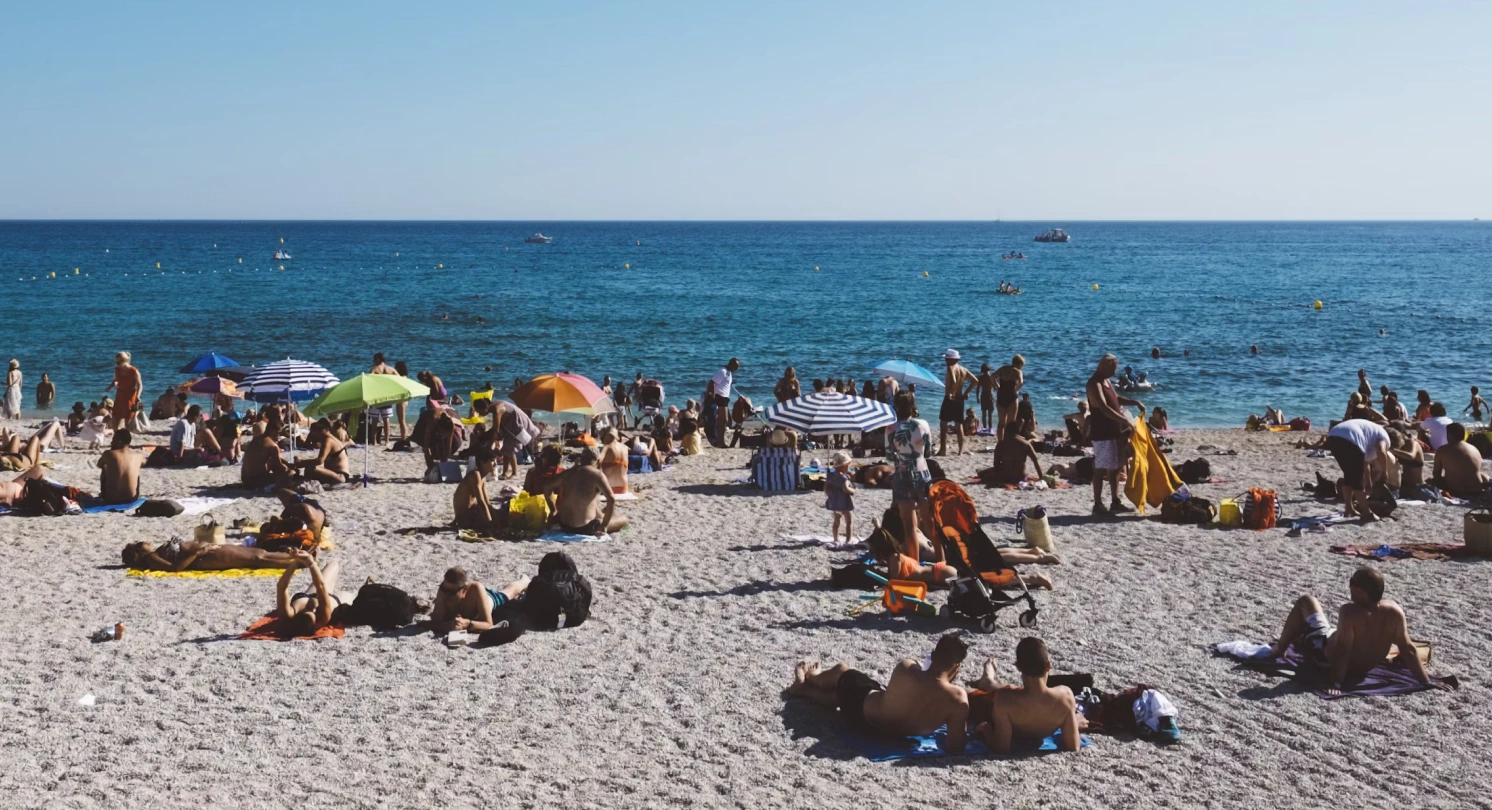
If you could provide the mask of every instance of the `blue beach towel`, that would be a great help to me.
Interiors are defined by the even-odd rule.
[[[92,514],[110,512],[126,512],[137,508],[146,502],[147,498],[139,498],[134,501],[122,504],[99,504],[83,507],[83,512],[87,514]]]
[[[873,762],[953,756],[945,748],[947,729],[943,727],[931,735],[923,736],[891,737],[871,734],[849,729],[843,731],[842,738],[851,747]],[[1017,739],[1013,746],[1013,754],[1043,753],[1060,751],[1061,730],[1042,740]],[[990,751],[984,740],[970,736],[963,752],[956,756],[988,756]],[[1086,748],[1093,744],[1085,735],[1080,746]]]
[[[571,533],[556,529],[546,532],[536,539],[543,542],[570,543],[584,543],[607,542],[612,538],[609,534],[600,536]]]

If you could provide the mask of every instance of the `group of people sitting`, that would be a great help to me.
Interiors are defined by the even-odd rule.
[[[617,493],[612,480],[602,468],[602,456],[615,452],[613,441],[600,450],[590,447],[582,449],[572,466],[564,469],[561,449],[555,445],[546,446],[525,478],[523,491],[547,499],[553,524],[566,533],[599,536],[619,531],[628,524],[627,519],[616,515]],[[489,449],[479,449],[476,454],[474,467],[463,479],[453,494],[454,522],[456,526],[486,534],[496,534],[507,527],[506,501],[493,501],[486,482],[495,475],[496,457]],[[626,459],[624,448],[620,463],[625,471]],[[615,435],[602,433],[615,440]]]

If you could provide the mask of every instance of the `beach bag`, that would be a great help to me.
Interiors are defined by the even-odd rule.
[[[1033,508],[1020,510],[1016,516],[1016,527],[1017,533],[1023,534],[1029,546],[1047,552],[1053,552],[1054,548],[1046,509],[1039,505]]]
[[[254,545],[262,550],[274,552],[295,549],[311,551],[317,547],[318,541],[309,529],[301,529],[293,532],[277,532],[261,534]]]
[[[76,490],[52,484],[44,479],[29,479],[23,485],[22,494],[18,505],[22,513],[46,516],[53,516],[66,514],[69,504],[69,492],[76,492]]]
[[[831,568],[830,582],[833,587],[840,589],[848,589],[871,590],[878,588],[882,585],[878,580],[871,578],[870,573],[879,573],[872,567],[864,563],[856,562],[840,568]]]
[[[149,499],[134,511],[134,517],[172,517],[184,513],[184,507],[176,501],[167,499]]]
[[[1241,508],[1243,522],[1249,529],[1262,530],[1274,527],[1282,516],[1282,510],[1275,491],[1251,487],[1242,499]]]
[[[1298,417],[1289,421],[1288,425],[1292,431],[1299,432],[1305,432],[1310,430],[1311,424],[1309,418],[1302,417]]]
[[[1242,511],[1237,500],[1229,498],[1220,501],[1218,516],[1218,522],[1221,526],[1231,528],[1240,527],[1243,523]]]
[[[1161,504],[1160,513],[1162,522],[1183,525],[1205,525],[1211,523],[1216,515],[1216,510],[1211,502],[1206,499],[1194,496],[1184,491],[1178,491],[1165,499]]]
[[[1198,458],[1182,463],[1176,470],[1177,474],[1184,483],[1193,485],[1210,482],[1212,474],[1210,463],[1207,459]]]
[[[525,491],[518,494],[508,502],[509,528],[531,531],[543,531],[547,526],[550,514],[548,501],[544,496],[532,494]]]
[[[217,523],[214,517],[210,513],[204,515],[201,521],[193,530],[193,538],[196,542],[206,544],[224,544],[226,540],[225,528]]]
[[[343,612],[341,623],[347,626],[360,625],[370,626],[379,631],[389,631],[411,624],[416,614],[416,600],[406,592],[394,586],[370,581],[360,588],[355,599]]]
[[[1476,508],[1465,514],[1463,521],[1463,537],[1467,552],[1477,556],[1487,557],[1492,556],[1492,512],[1484,508]]]

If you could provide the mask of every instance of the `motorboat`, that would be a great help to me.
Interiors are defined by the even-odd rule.
[[[1070,241],[1070,236],[1062,229],[1057,229],[1053,228],[1035,237],[1034,241],[1038,242],[1057,243],[1065,243]]]
[[[535,234],[525,239],[525,243],[538,244],[549,244],[552,242],[552,238],[546,236],[541,233],[535,233]]]
[[[274,259],[279,261],[290,260],[292,257],[290,253],[282,249],[277,249],[273,256]]]
[[[1012,252],[1013,253],[1003,254],[1000,256],[1004,260],[1024,260],[1028,257],[1024,253]]]

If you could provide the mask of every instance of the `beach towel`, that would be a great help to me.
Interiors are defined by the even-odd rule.
[[[1334,553],[1376,560],[1391,559],[1446,560],[1444,559],[1474,557],[1464,545],[1456,544],[1424,543],[1402,543],[1397,545],[1342,545],[1332,546],[1329,550]]]
[[[1147,506],[1158,508],[1182,486],[1182,481],[1154,440],[1149,427],[1143,419],[1136,419],[1130,441],[1134,455],[1125,488],[1125,495],[1135,506],[1139,514],[1143,515]]]
[[[628,502],[640,500],[640,497],[634,492],[614,493],[614,500],[618,502]]]
[[[650,473],[655,471],[648,456],[644,455],[629,455],[628,460],[629,474],[639,474]]]
[[[957,755],[951,754],[945,749],[947,730],[944,726],[931,735],[896,737],[880,735],[846,728],[841,734],[844,742],[873,763],[906,759],[917,759],[950,756],[987,756],[991,753],[985,741],[974,736],[970,736],[963,752]],[[1061,730],[1041,740],[1020,739],[1013,741],[1012,754],[1047,753],[1061,751]],[[1080,746],[1086,748],[1094,743],[1084,735]]]
[[[345,631],[343,627],[336,625],[329,625],[318,628],[312,636],[288,636],[278,631],[279,618],[273,614],[267,614],[254,622],[240,634],[239,639],[244,640],[259,640],[288,641],[298,639],[343,638]]]
[[[89,506],[84,506],[81,510],[86,514],[93,514],[109,512],[126,512],[134,509],[140,506],[146,502],[147,498],[139,498],[134,501],[122,504],[97,504]]]
[[[204,514],[213,509],[233,503],[239,500],[238,498],[194,497],[184,497],[175,499],[183,508],[183,514],[190,516],[198,516]]]
[[[1352,521],[1358,518],[1348,518],[1343,512],[1335,512],[1327,515],[1296,519],[1291,521],[1287,536],[1294,537],[1299,537],[1302,531],[1306,530],[1321,531],[1328,531],[1332,525]]]
[[[796,535],[780,534],[778,539],[799,545],[816,544],[831,548],[845,549],[865,547],[865,539],[857,537],[852,539],[849,543],[837,542],[832,538],[818,535]]]
[[[126,576],[145,578],[188,578],[192,579],[211,578],[277,577],[283,574],[283,569],[273,568],[256,569],[239,568],[219,570],[206,571],[186,570],[177,572],[142,569],[125,569]]]
[[[1321,699],[1332,700],[1344,697],[1396,696],[1433,689],[1431,685],[1421,684],[1407,667],[1396,662],[1383,662],[1374,667],[1357,682],[1344,685],[1340,695],[1329,695],[1326,685],[1328,674],[1305,658],[1293,644],[1281,658],[1270,658],[1266,649],[1261,656],[1256,649],[1261,645],[1251,645],[1245,642],[1232,642],[1228,644],[1213,645],[1212,649],[1215,654],[1230,657],[1240,662],[1242,666],[1271,676],[1288,678],[1312,689]],[[1457,676],[1432,676],[1432,682],[1460,688]]]
[[[535,539],[544,542],[569,543],[586,543],[609,542],[612,538],[610,534],[597,535],[571,533],[558,529],[554,529],[547,532]]]

